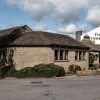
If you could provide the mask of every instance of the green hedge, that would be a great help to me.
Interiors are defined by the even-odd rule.
[[[35,66],[31,68],[32,67],[28,67],[20,70],[15,74],[15,77],[19,78],[32,77],[47,77],[48,78],[56,76],[58,77],[66,75],[65,74],[64,68],[53,64],[38,64],[40,65],[35,65]]]
[[[81,71],[82,70],[80,66],[76,65],[70,65],[68,69],[70,73],[71,72],[72,73],[76,73],[77,71]]]
[[[11,66],[11,67],[6,74],[6,77],[14,77],[16,72],[17,72],[17,71],[14,66]]]
[[[53,77],[57,77],[64,76],[65,75],[65,71],[63,67],[52,64],[41,64],[37,65],[33,66],[35,67],[30,67],[24,68],[20,70],[16,71],[18,70],[15,70],[14,66],[9,68],[8,70],[8,67],[6,67],[0,68],[3,70],[0,70],[0,74],[2,78],[2,76],[5,77],[15,77],[19,78],[34,77],[47,77],[48,78]]]
[[[8,77],[13,77],[14,75],[17,71],[14,66],[4,66],[6,67],[0,66],[0,76],[1,78]]]

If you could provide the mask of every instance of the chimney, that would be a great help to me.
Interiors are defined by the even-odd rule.
[[[82,31],[76,31],[76,40],[80,41],[81,39]]]

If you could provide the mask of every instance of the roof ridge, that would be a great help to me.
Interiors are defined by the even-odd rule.
[[[20,26],[10,27],[5,29],[1,29],[0,31],[11,30],[9,29],[21,28],[27,25],[22,25],[24,26]]]

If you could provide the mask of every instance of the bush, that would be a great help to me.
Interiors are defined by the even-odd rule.
[[[17,71],[14,75],[14,77],[20,78],[31,77],[34,75],[34,71],[33,68],[29,67],[22,69]]]
[[[47,77],[48,78],[56,76],[58,77],[63,76],[65,75],[65,71],[64,68],[53,64],[38,64],[40,65],[35,65],[35,66],[31,68],[32,67],[28,67],[20,70],[16,72],[15,77],[19,78],[32,77]]]
[[[70,71],[68,72],[75,73],[78,71],[81,71],[81,67],[77,65],[70,65],[68,69]]]
[[[91,70],[96,70],[100,68],[100,64],[93,64],[88,68]]]
[[[16,70],[14,66],[8,66],[2,67],[1,65],[0,70],[0,77],[4,78],[5,77],[15,77],[19,78],[34,77],[48,77],[46,78],[52,77],[56,77],[54,76],[58,77],[63,76],[65,75],[65,71],[63,67],[52,64],[40,64],[38,65],[33,66],[35,67],[30,67],[24,68],[20,70]]]
[[[92,64],[93,65],[95,59],[95,55],[93,53],[89,53],[89,66],[90,68]]]
[[[15,67],[13,66],[4,66],[6,67],[2,66],[0,68],[0,77],[2,78],[9,77],[13,77],[16,71]]]
[[[6,77],[14,77],[16,72],[18,71],[15,69],[15,66],[11,66],[7,73],[6,72]]]
[[[6,77],[7,73],[10,68],[10,66],[7,66],[3,67],[5,66],[0,66],[0,77],[2,78]]]

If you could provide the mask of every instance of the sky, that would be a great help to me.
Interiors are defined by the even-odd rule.
[[[33,29],[34,30],[38,31],[42,31],[55,32],[72,36],[74,36],[75,32],[78,30],[82,30],[84,33],[98,26],[100,26],[100,0],[0,0],[0,29],[10,28],[11,27],[23,25],[27,25]]]

